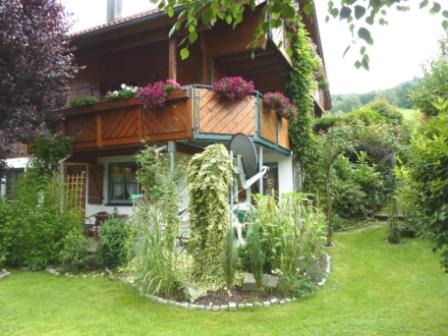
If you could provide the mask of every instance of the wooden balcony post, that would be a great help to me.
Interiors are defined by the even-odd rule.
[[[168,75],[169,79],[176,80],[177,80],[177,50],[176,39],[177,38],[173,37],[169,39],[168,66]]]

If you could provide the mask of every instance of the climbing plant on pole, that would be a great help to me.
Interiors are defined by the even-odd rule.
[[[234,168],[226,149],[223,144],[215,144],[208,147],[202,152],[194,156],[190,162],[187,171],[187,178],[190,201],[189,205],[191,236],[189,248],[194,259],[193,274],[199,280],[218,284],[221,278],[222,269],[221,258],[225,237],[229,226],[230,216],[229,203],[230,189],[233,177]]]

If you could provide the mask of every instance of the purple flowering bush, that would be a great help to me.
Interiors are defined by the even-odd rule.
[[[277,113],[281,114],[285,113],[291,109],[292,105],[288,97],[287,97],[283,94],[280,92],[268,92],[264,94],[263,101],[264,105],[268,107],[269,109],[273,109],[277,111]]]
[[[164,107],[168,96],[168,93],[173,90],[181,88],[180,84],[173,80],[168,80],[164,81],[159,81],[154,83],[150,83],[146,86],[141,88],[137,91],[137,98],[139,98],[145,108],[151,109],[152,108],[159,108]]]
[[[253,81],[248,81],[240,77],[223,77],[223,78],[215,82],[213,90],[220,96],[224,98],[228,99],[232,101],[238,100],[243,98],[246,96],[254,94],[255,88]]]

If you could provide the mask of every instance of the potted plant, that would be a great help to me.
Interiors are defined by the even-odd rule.
[[[135,97],[136,94],[138,90],[138,87],[130,86],[127,85],[123,83],[120,88],[119,90],[110,91],[106,93],[105,98],[106,101],[120,100],[125,99],[129,99]]]
[[[264,94],[263,101],[264,105],[270,110],[275,110],[278,115],[281,116],[286,117],[288,113],[292,106],[292,105],[288,97],[286,97],[283,93],[279,92],[266,92],[268,93]]]
[[[150,83],[146,86],[138,89],[137,93],[137,97],[141,102],[145,108],[149,109],[160,108],[164,107],[167,100],[170,92],[181,88],[180,84],[173,80],[168,80],[164,81],[159,81],[154,83]]]
[[[253,81],[248,81],[241,77],[223,77],[223,78],[215,82],[213,90],[221,97],[228,100],[232,101],[239,100],[249,95],[254,94],[255,90]]]

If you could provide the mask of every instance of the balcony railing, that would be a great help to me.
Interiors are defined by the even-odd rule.
[[[259,93],[234,102],[224,100],[214,93],[209,86],[199,85],[189,85],[180,90],[170,92],[165,108],[145,110],[136,98],[126,100],[108,101],[80,107],[63,109],[58,111],[62,117],[60,126],[63,133],[74,138],[74,151],[82,151],[140,145],[144,143],[153,143],[178,140],[201,141],[228,141],[233,134],[242,133],[252,137],[254,141],[287,155],[290,149],[288,130],[288,122],[286,118],[277,116],[276,112],[264,109],[261,96]]]

